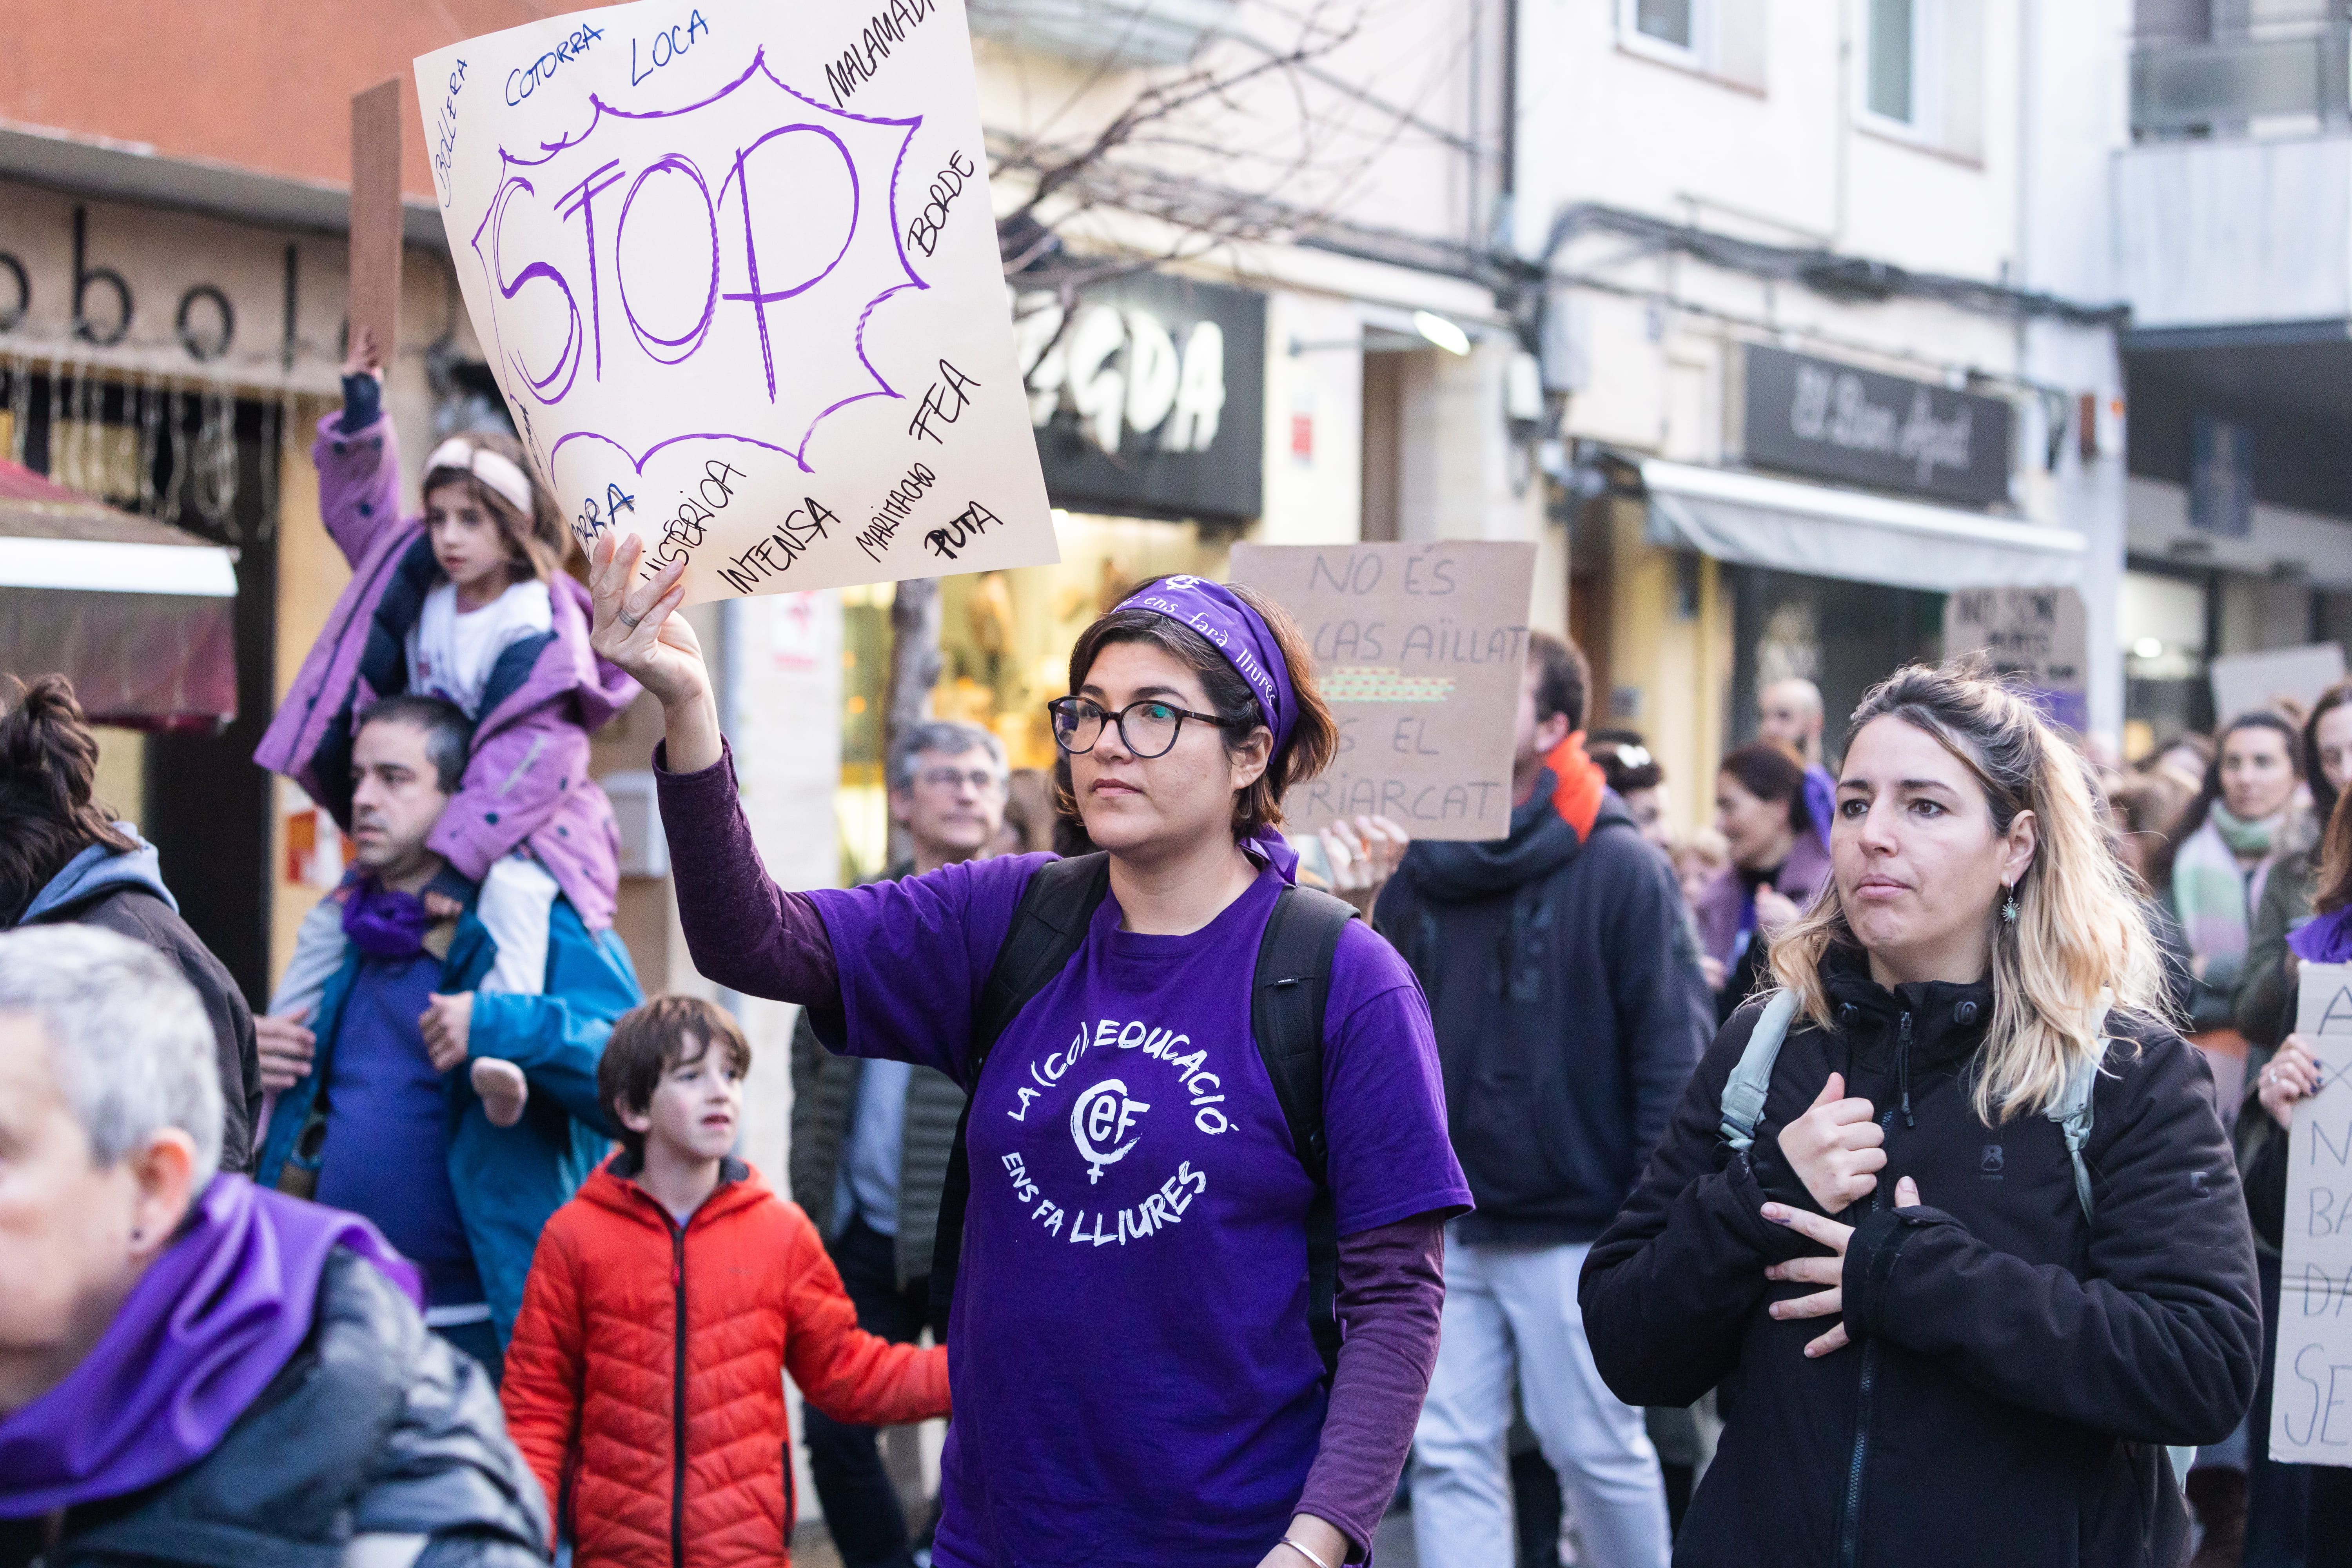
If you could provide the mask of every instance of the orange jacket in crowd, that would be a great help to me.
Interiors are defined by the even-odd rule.
[[[787,1370],[810,1403],[841,1422],[890,1426],[949,1415],[945,1350],[892,1344],[862,1330],[814,1226],[800,1207],[777,1196],[751,1167],[728,1160],[720,1185],[680,1229],[667,1211],[632,1179],[635,1168],[625,1152],[604,1163],[547,1225],[539,1241],[505,1367],[502,1398],[510,1432],[539,1479],[582,1568],[718,1568],[787,1563],[793,1517],[787,1416],[780,1372]]]

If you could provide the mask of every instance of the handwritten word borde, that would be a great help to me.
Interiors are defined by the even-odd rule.
[[[1304,832],[1357,815],[1389,816],[1421,838],[1480,840],[1508,832],[1510,770],[1518,694],[1525,667],[1535,546],[1514,542],[1444,542],[1437,543],[1234,547],[1232,579],[1267,593],[1294,616],[1309,643],[1320,690],[1340,727],[1340,753],[1323,774],[1291,790],[1284,807],[1294,829]]]
[[[451,255],[473,326],[526,447],[583,544],[617,531],[644,541],[646,573],[683,562],[688,602],[1033,563],[1057,559],[998,258],[968,35],[960,0],[800,0],[785,8],[759,0],[638,1],[473,38],[415,62]]]

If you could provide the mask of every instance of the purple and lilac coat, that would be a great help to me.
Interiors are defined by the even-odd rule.
[[[1701,892],[1692,910],[1702,952],[1728,965],[1734,959],[1738,933],[1744,922],[1749,895],[1737,867],[1729,867]],[[1803,910],[1831,879],[1831,857],[1820,836],[1810,828],[1795,834],[1789,856],[1774,879],[1775,889]]]
[[[589,733],[629,705],[637,684],[590,648],[591,600],[584,586],[561,572],[550,582],[553,630],[511,646],[492,668],[465,774],[427,843],[463,876],[478,882],[499,858],[527,844],[592,931],[611,926],[617,895],[619,835],[610,802],[589,774]],[[322,419],[313,449],[325,525],[354,573],[255,752],[257,763],[294,779],[348,830],[352,786],[348,775],[353,716],[373,700],[407,689],[404,641],[428,592],[443,579],[420,518],[402,518],[398,503],[399,454],[388,416],[346,433],[332,414]]]

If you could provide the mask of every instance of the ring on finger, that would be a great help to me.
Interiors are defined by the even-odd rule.
[[[624,609],[616,612],[617,619],[625,626],[634,630],[640,625],[644,617],[642,616],[633,616]]]

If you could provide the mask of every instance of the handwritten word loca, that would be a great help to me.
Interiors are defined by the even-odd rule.
[[[939,12],[939,0],[892,0],[887,7],[873,14],[855,44],[844,50],[838,61],[825,65],[826,81],[835,108],[843,107],[857,87],[871,79],[894,46],[899,45],[915,26]]]
[[[930,183],[925,203],[907,229],[907,243],[928,258],[931,257],[948,216],[950,205],[961,194],[976,170],[961,148],[951,153],[947,164]]]
[[[700,36],[711,30],[710,25],[698,9],[691,12],[686,23],[657,31],[645,43],[643,58],[647,63],[640,69],[640,47],[639,40],[632,39],[630,75],[632,87],[639,85],[653,74],[686,53]]]

